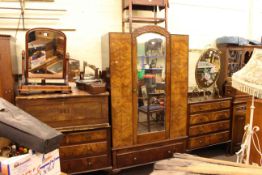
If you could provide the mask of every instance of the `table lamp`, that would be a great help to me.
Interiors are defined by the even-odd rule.
[[[254,103],[254,99],[255,97],[260,98],[262,98],[262,49],[257,49],[255,48],[251,57],[249,61],[243,68],[232,75],[232,86],[238,90],[239,90],[252,96],[252,102],[250,108],[250,119],[249,123],[245,127],[246,132],[245,132],[243,141],[241,145],[241,149],[236,153],[237,155],[237,162],[242,163],[249,164],[250,155],[250,151],[252,140],[253,134],[255,134],[255,132],[259,130],[259,127],[255,126],[253,127],[254,110],[255,108]],[[261,155],[260,151],[258,150],[260,155]],[[254,146],[257,148],[255,144]]]

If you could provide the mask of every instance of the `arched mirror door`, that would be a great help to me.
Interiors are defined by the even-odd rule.
[[[136,127],[136,133],[138,136],[138,143],[144,143],[145,138],[153,142],[155,138],[162,139],[166,138],[169,128],[168,122],[170,115],[169,111],[170,97],[166,94],[170,94],[170,76],[168,72],[170,72],[170,48],[169,50],[170,35],[167,31],[157,26],[146,26],[133,32],[133,43],[134,47],[133,56],[133,87],[135,92],[133,98],[135,104],[134,108]]]

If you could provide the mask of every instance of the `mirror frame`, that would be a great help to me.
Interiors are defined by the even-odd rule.
[[[132,51],[132,62],[133,92],[133,112],[134,131],[135,135],[134,139],[135,143],[143,144],[145,143],[154,142],[160,140],[164,140],[168,138],[169,137],[170,127],[170,119],[171,113],[170,115],[171,97],[170,99],[171,86],[170,81],[171,83],[171,78],[170,74],[171,68],[171,50],[170,41],[171,37],[169,32],[164,28],[157,26],[148,25],[143,27],[138,28],[131,33],[132,45],[133,50]],[[166,81],[165,79],[166,84],[165,89],[166,96],[165,121],[165,126],[164,130],[160,131],[153,132],[139,133],[138,130],[138,122],[137,124],[138,114],[137,115],[138,107],[137,105],[138,101],[138,97],[137,93],[138,93],[137,87],[138,79],[136,70],[137,66],[137,46],[136,41],[137,37],[146,33],[154,33],[159,34],[165,37],[166,39],[166,66],[165,64],[166,73],[165,71],[166,77]]]
[[[25,60],[26,58],[25,67],[25,77],[26,83],[28,83],[28,79],[43,79],[41,80],[50,79],[66,79],[67,71],[67,61],[66,48],[66,44],[67,40],[66,36],[62,31],[50,28],[32,28],[26,32],[25,41],[25,49],[26,47],[25,54]],[[29,52],[28,48],[29,38],[29,34],[35,31],[40,31],[55,32],[60,34],[63,38],[64,36],[63,56],[64,54],[63,63],[63,69],[62,76],[56,76],[41,74],[37,75],[33,77],[29,77],[29,56],[28,52]]]
[[[197,84],[199,89],[204,89],[209,88],[216,83],[219,77],[221,70],[221,51],[217,49],[213,48],[211,48],[204,50],[204,51],[199,58],[196,64],[195,71],[195,80]],[[209,51],[217,52],[215,53],[219,54],[219,70],[216,75],[215,80],[214,78],[213,83],[208,86],[204,87],[201,85],[200,84],[197,78],[197,74],[198,64],[202,58],[206,55],[207,52],[211,52]]]

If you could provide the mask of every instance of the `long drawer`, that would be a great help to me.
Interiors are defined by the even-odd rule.
[[[118,154],[116,156],[117,166],[118,168],[141,164],[152,162],[163,159],[172,157],[174,152],[183,152],[184,146],[185,148],[184,142],[180,142],[182,143],[179,143],[158,147],[147,149],[142,149],[144,150],[130,152]]]
[[[110,160],[108,156],[109,155],[100,155],[102,156],[87,157],[76,159],[61,160],[61,169],[63,172],[70,173],[74,173],[81,172],[90,171],[103,168],[110,167]]]
[[[214,110],[229,108],[231,104],[231,101],[229,100],[225,100],[227,101],[220,101],[209,103],[202,103],[194,104],[190,105],[190,113],[201,112],[205,111]]]
[[[202,147],[219,143],[222,143],[230,140],[230,132],[228,131],[223,131],[225,132],[220,132],[213,134],[205,135],[203,136],[190,138],[188,142],[188,148],[191,149],[201,148]]]
[[[216,121],[228,119],[230,118],[230,110],[228,110],[230,109],[226,110],[210,112],[203,113],[190,115],[190,119],[189,124],[192,125],[204,123]]]
[[[199,125],[191,126],[189,129],[189,136],[196,136],[209,133],[213,132],[229,130],[230,126],[230,121],[228,120],[224,121],[222,121],[210,123]]]
[[[62,126],[70,125],[71,126],[75,124],[81,125],[88,124],[88,125],[93,124],[99,124],[108,122],[108,99],[105,95],[100,97],[78,97],[72,98],[74,97],[68,98],[51,98],[29,99],[31,100],[23,99],[18,99],[16,102],[18,106],[30,114],[53,127],[57,127],[53,124],[59,122],[63,124]]]

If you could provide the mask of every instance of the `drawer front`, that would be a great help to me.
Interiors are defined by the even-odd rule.
[[[230,127],[230,121],[228,120],[224,121],[222,121],[213,123],[209,123],[200,125],[193,126],[189,128],[189,136],[197,136],[203,134],[211,133],[212,132],[228,130]]]
[[[22,109],[30,114],[43,122],[47,123],[51,123],[55,121],[63,121],[65,117],[64,116],[65,109],[62,104],[62,101],[57,100],[53,99],[54,100],[47,100],[41,99],[39,100],[31,100],[21,102],[18,104],[17,105]],[[30,101],[31,101],[32,104],[28,104],[26,103]]]
[[[223,101],[208,103],[192,104],[190,106],[190,113],[201,112],[205,111],[214,110],[220,109],[229,108],[231,104],[230,100],[226,100],[228,101]]]
[[[226,132],[221,132],[213,134],[197,137],[191,138],[189,139],[188,146],[189,149],[194,149],[199,148],[210,145],[226,142],[226,141],[230,140],[230,132],[228,131],[224,131]]]
[[[161,147],[152,148],[139,151],[118,154],[116,155],[117,165],[118,168],[125,167],[129,166],[142,164],[152,162],[159,160],[168,158],[172,157],[174,152],[184,152],[184,143],[177,143],[179,144],[161,146]]]
[[[109,153],[108,152],[108,145],[106,141],[102,142],[99,142],[84,144],[75,145],[71,146],[63,146],[59,148],[60,155],[61,159],[68,159],[85,157],[94,156],[105,154]]]
[[[17,101],[17,105],[30,114],[42,121],[52,126],[53,123],[56,122],[64,123],[64,125],[73,124],[73,123],[81,125],[88,124],[99,124],[108,122],[108,98],[102,96],[100,97],[87,97],[63,98],[49,99],[19,100]]]
[[[103,129],[99,130],[88,131],[78,132],[65,132],[64,134],[64,138],[61,144],[59,145],[63,146],[68,145],[80,144],[89,142],[104,141],[107,139],[107,131],[106,129]]]
[[[110,163],[109,157],[106,155],[101,155],[103,156],[89,157],[76,159],[62,160],[61,161],[61,170],[66,173],[70,174],[71,173],[75,173],[79,172],[90,171],[98,169],[106,168],[111,166]]]
[[[215,121],[227,119],[229,119],[230,115],[230,110],[222,110],[224,111],[220,111],[205,113],[190,115],[190,125],[200,124],[203,123]]]
[[[228,130],[227,132],[215,133],[217,134],[210,135],[210,144],[214,144],[222,142],[226,142],[226,141],[230,140],[230,133]]]

